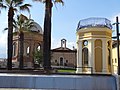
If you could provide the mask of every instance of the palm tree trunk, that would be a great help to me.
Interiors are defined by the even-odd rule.
[[[6,55],[8,55],[7,68],[8,70],[12,70],[12,57],[13,47],[12,43],[13,45],[13,18],[14,14],[13,7],[10,7],[8,13],[8,54]]]
[[[43,66],[45,70],[50,70],[51,68],[51,50],[50,52],[51,48],[51,15],[52,5],[52,1],[50,0],[46,0],[45,7],[45,14],[44,25],[44,29],[43,42]]]
[[[19,41],[20,41],[19,44],[20,42],[19,49],[19,68],[20,70],[23,69],[24,63],[23,57],[24,49],[24,33],[20,31],[20,33],[19,38],[20,36]]]

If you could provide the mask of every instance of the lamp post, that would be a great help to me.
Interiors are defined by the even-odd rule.
[[[117,55],[118,61],[118,75],[120,75],[120,62],[119,58],[120,60],[119,55],[119,34],[120,36],[119,31],[119,24],[120,24],[118,19],[118,15],[116,18],[116,23],[112,24],[115,25],[116,25],[116,32],[117,36],[112,38],[117,38],[117,51],[118,57]]]

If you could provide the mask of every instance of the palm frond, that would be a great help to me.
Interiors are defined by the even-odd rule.
[[[8,30],[8,28],[4,28],[4,31]]]
[[[29,4],[25,4],[21,6],[20,5],[20,10],[27,10],[29,13],[30,11],[29,7],[33,6]]]
[[[13,25],[17,25],[17,21],[16,23],[15,19],[13,19]]]
[[[25,21],[23,20],[28,20],[28,17],[22,14],[20,14],[19,18],[21,19],[19,20]]]
[[[13,8],[13,11],[18,12],[17,8]]]
[[[14,29],[18,31],[16,32],[25,31],[30,31],[32,26],[33,28],[35,25],[34,24],[34,20],[32,19],[28,19],[25,15],[21,14],[19,15],[17,15],[17,20],[16,20],[14,24],[13,22],[14,26]]]
[[[34,22],[34,20],[33,19],[29,19],[29,21]]]
[[[6,6],[2,3],[0,3],[0,8],[2,9],[6,9],[8,7]]]
[[[15,4],[15,7],[17,7],[23,4],[23,2],[19,2]]]
[[[31,0],[34,1],[43,2],[45,0]]]
[[[18,27],[17,26],[13,24],[13,26],[16,32],[18,29]]]
[[[58,3],[62,3],[63,6],[64,4],[63,0],[56,0],[53,2]]]
[[[0,0],[0,2],[3,2],[3,0]]]
[[[5,0],[6,4],[10,4],[12,0]]]
[[[45,0],[31,0],[34,2],[35,1],[36,2],[40,2],[45,3],[47,1]]]
[[[8,30],[8,28],[4,28],[2,31],[3,33]]]
[[[24,2],[24,0],[13,0],[14,2],[15,3]]]

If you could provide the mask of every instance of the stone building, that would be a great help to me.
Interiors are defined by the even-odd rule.
[[[115,40],[113,40],[112,47],[112,57],[113,67],[113,71],[116,75],[118,71],[118,59],[117,46],[117,41]],[[120,47],[120,46],[119,45],[119,47]],[[119,56],[120,56],[120,55],[119,54]],[[119,60],[120,60],[120,59],[119,58]]]
[[[109,20],[105,18],[87,18],[89,19],[84,19],[79,22],[77,30],[77,71],[75,72],[80,73],[91,73],[89,72],[96,73],[101,73],[108,74],[113,72],[112,69],[112,28],[111,24]]]
[[[43,33],[42,29],[39,24],[38,25],[35,21],[34,23],[35,27],[32,27],[30,31],[23,31],[24,33],[24,45],[23,43],[24,47],[24,52],[23,50],[24,54],[23,55],[24,67],[28,68],[32,68],[34,65],[34,60],[33,53],[38,49],[43,50]],[[13,66],[14,67],[18,68],[19,66],[19,60],[18,62],[19,54],[19,42],[20,44],[19,39],[19,35],[16,31],[13,35],[13,56],[12,60]]]
[[[66,47],[66,41],[67,43],[66,39],[62,39],[61,42],[61,47],[56,48],[51,50],[51,63],[54,68],[54,66],[61,67],[71,67],[72,68],[76,67],[76,56],[77,58],[76,54],[77,52],[75,48],[73,48],[73,50],[70,49]]]

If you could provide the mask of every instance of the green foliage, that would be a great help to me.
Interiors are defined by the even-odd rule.
[[[29,7],[31,7],[31,5],[29,4],[23,4],[24,0],[0,0],[0,9],[4,9],[3,8],[5,9],[8,8],[13,7],[13,11],[22,10],[28,10],[26,11],[30,12]]]
[[[13,43],[12,42],[13,42],[13,34],[12,34],[13,33],[13,18],[15,13],[18,10],[21,10],[21,7],[23,7],[24,6],[24,8],[22,8],[22,11],[23,9],[28,11],[29,12],[29,8],[31,5],[28,5],[29,4],[25,5],[25,4],[23,4],[24,0],[0,0],[0,13],[2,9],[6,9],[7,8],[8,9],[8,28],[5,29],[6,30],[8,29],[8,49],[7,50],[8,50],[8,57],[7,57],[8,59],[7,60],[9,61],[7,62],[7,68],[8,68],[8,70],[12,70],[12,49],[13,49],[13,46],[12,45]],[[24,9],[26,5],[26,9]]]
[[[36,50],[36,52],[34,52],[34,60],[35,64],[39,64],[40,65],[43,61],[43,54],[40,50]]]
[[[73,69],[58,69],[58,72],[67,73],[75,73],[75,70]]]
[[[34,22],[34,20],[30,19],[28,19],[25,15],[21,14],[17,16],[17,20],[14,20],[13,24],[15,31],[15,32],[26,31],[30,31],[31,26],[32,27],[35,27]]]
[[[64,6],[64,4],[63,0],[51,0],[55,3],[62,3]],[[34,1],[41,2],[45,3],[47,1],[45,0],[31,0]]]

